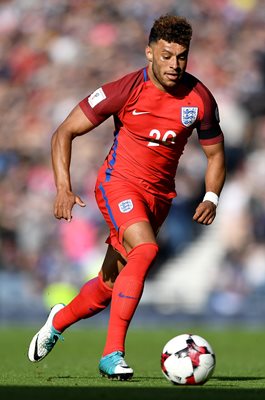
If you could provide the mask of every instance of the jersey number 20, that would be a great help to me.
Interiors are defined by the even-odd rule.
[[[160,140],[165,143],[166,142],[173,144],[175,143],[174,138],[177,136],[175,132],[171,130],[166,131],[163,136],[161,135],[161,132],[157,129],[152,129],[149,134],[149,136],[153,138],[153,141],[149,141],[148,144],[148,146],[157,146],[161,145],[157,142],[160,141]],[[169,138],[172,140],[167,140]],[[161,138],[161,136],[162,136],[162,139]]]

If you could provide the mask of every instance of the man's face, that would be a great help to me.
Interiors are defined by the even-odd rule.
[[[146,56],[150,64],[149,72],[151,80],[153,80],[155,85],[159,88],[163,90],[172,90],[176,86],[186,70],[188,54],[188,47],[181,45],[177,43],[169,43],[164,40],[160,39],[157,43],[151,43],[151,45],[146,47]]]

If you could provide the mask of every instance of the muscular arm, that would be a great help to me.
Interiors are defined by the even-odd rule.
[[[65,120],[53,134],[51,142],[51,150],[52,162],[57,193],[54,205],[54,216],[59,219],[63,218],[70,222],[71,218],[71,212],[73,207],[76,203],[81,206],[85,206],[81,199],[72,192],[70,173],[72,142],[75,137],[80,136],[88,132],[94,128],[94,126],[83,113],[79,106],[76,106]]]
[[[205,175],[205,186],[206,192],[213,192],[219,196],[223,187],[225,180],[226,173],[225,162],[224,144],[222,142],[217,144],[206,146],[202,146],[204,152],[207,158],[207,167]],[[216,213],[216,208],[215,204],[207,200],[208,201],[201,202],[198,206],[193,217],[196,222],[203,224],[208,225],[212,223],[215,217]]]

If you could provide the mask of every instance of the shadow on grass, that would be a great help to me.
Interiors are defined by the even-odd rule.
[[[249,389],[238,389],[235,387],[220,388],[194,387],[169,386],[166,388],[160,388],[132,387],[128,382],[122,387],[98,387],[94,386],[82,387],[64,386],[66,387],[50,386],[41,386],[37,387],[31,386],[0,386],[0,396],[1,400],[20,400],[18,399],[35,400],[77,400],[81,399],[92,400],[96,399],[109,400],[146,400],[163,399],[167,400],[174,399],[218,400],[222,399],[229,400],[254,400],[264,398],[265,392],[265,388]],[[214,380],[228,381],[263,379],[263,378],[230,378],[221,377]]]
[[[256,381],[265,380],[265,376],[263,377],[247,377],[249,376],[241,377],[243,376],[238,377],[216,376],[211,378],[211,381],[216,381],[217,385],[219,380],[219,382],[239,382]],[[94,377],[82,376],[84,377],[79,376],[63,375],[59,376],[57,375],[55,376],[51,376],[46,380],[49,382],[54,382],[67,379],[72,385],[73,381],[79,381],[79,382],[83,380],[88,383],[89,381],[88,388],[94,380]],[[147,377],[143,377],[139,376],[138,378],[133,377],[133,380],[129,380],[121,384],[128,385],[132,385],[139,382],[143,381],[145,382],[164,381],[164,378],[151,376]],[[120,382],[113,379],[114,384]],[[105,382],[111,382],[111,380],[105,380]],[[179,387],[183,389],[183,386],[175,385]],[[190,390],[195,387],[189,387],[189,391]],[[4,386],[0,386],[0,390]],[[194,388],[198,388],[199,385]],[[265,385],[264,388],[265,390]]]
[[[237,377],[227,377],[223,376],[221,377],[213,377],[212,376],[211,381],[217,380],[215,381],[227,381],[225,382],[234,381],[255,381],[264,380],[265,382],[265,377],[241,377],[243,376]],[[265,387],[264,388],[265,390]]]

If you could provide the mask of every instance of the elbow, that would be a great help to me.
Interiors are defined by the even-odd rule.
[[[51,148],[53,149],[56,147],[61,145],[66,142],[71,142],[74,138],[75,136],[72,131],[69,130],[64,127],[64,124],[63,124],[57,128],[57,129],[53,134],[51,138]]]
[[[51,138],[51,150],[52,152],[55,151],[56,148],[59,147],[61,142],[62,142],[61,137],[61,135],[58,128],[53,134]]]
[[[53,134],[51,138],[51,147],[53,147],[54,146],[56,141],[57,141],[57,131],[58,133],[57,129]]]

